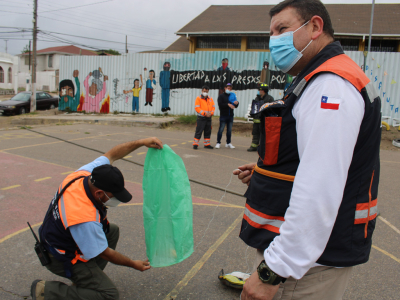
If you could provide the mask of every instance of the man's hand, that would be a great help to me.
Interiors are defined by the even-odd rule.
[[[241,296],[241,300],[272,300],[274,296],[277,292],[279,288],[279,285],[272,285],[263,283],[259,278],[257,270],[246,280]]]
[[[229,103],[228,105],[231,109],[235,109],[236,107],[233,105]]]
[[[149,260],[148,259],[144,261],[138,260],[134,260],[133,263],[133,268],[142,272],[147,270],[151,268]]]
[[[234,104],[237,105],[240,103],[238,101],[234,101]]]
[[[161,149],[163,148],[163,144],[159,139],[155,137],[150,137],[152,138],[147,138],[142,140],[143,145],[149,148],[154,148]]]
[[[209,112],[207,112],[206,114],[206,118],[207,116],[208,118],[211,117],[211,113]]]
[[[238,167],[239,170],[232,171],[234,175],[238,175],[238,179],[242,181],[245,184],[249,185],[251,177],[252,177],[252,170],[255,168],[256,164],[257,163],[251,163],[253,164],[249,164]]]

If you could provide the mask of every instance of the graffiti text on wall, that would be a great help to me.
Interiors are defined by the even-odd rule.
[[[175,71],[171,70],[171,76],[170,89],[196,88],[201,89],[205,84],[211,89],[221,89],[227,83],[231,83],[234,90],[257,89],[257,83],[260,81],[261,71],[255,70],[233,71],[205,71],[201,70],[181,71]],[[284,73],[280,71],[270,71],[270,89],[284,89],[286,81],[286,77]]]

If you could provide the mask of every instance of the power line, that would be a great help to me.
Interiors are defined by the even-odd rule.
[[[38,12],[40,13],[44,13],[58,11],[61,9],[64,10],[72,9],[82,7],[94,5],[107,2],[114,1],[112,0],[107,0],[105,1],[99,2],[87,4],[78,6],[62,8],[54,10],[44,11]]]

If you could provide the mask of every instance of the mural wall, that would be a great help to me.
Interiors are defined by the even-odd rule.
[[[258,81],[270,82],[270,95],[279,100],[283,95],[283,89],[290,83],[290,79],[283,73],[276,69],[269,52],[232,52],[214,51],[212,52],[198,52],[194,54],[135,53],[118,56],[70,56],[62,57],[60,63],[60,109],[68,108],[73,111],[78,111],[111,113],[115,111],[128,113],[135,112],[150,114],[166,112],[185,115],[195,114],[194,107],[195,98],[201,93],[201,87],[206,84],[211,88],[209,94],[216,101],[225,83],[231,82],[240,104],[235,112],[236,116],[244,117],[247,112],[249,105],[256,95],[255,87]],[[400,118],[399,110],[400,102],[400,53],[371,53],[368,58],[366,66],[368,75],[381,95],[383,105],[382,114],[391,118],[390,125],[393,118]],[[346,52],[361,68],[364,62],[363,52]],[[267,80],[265,70],[269,66],[270,72]],[[219,115],[218,108],[215,115]]]

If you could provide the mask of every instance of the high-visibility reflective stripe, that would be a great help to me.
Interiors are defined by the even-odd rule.
[[[200,107],[200,105],[195,105],[195,107]]]
[[[66,230],[68,227],[68,223],[66,215],[65,205],[64,200],[64,194],[62,194],[60,199],[59,202],[59,210],[61,213],[62,222]],[[62,190],[62,187],[61,188]]]
[[[355,213],[355,222],[359,222],[360,220],[361,219],[366,221],[360,223],[365,223],[367,221],[368,213],[368,209],[364,210],[362,210],[358,211],[358,209]],[[378,208],[377,210],[377,206],[370,208],[370,216],[369,220],[371,220],[374,218],[373,216],[377,214]],[[358,224],[360,224],[359,223],[355,223]],[[371,218],[372,216],[373,218]]]
[[[193,146],[194,145],[198,145],[199,141],[199,139],[194,138]]]
[[[246,205],[244,213],[244,219],[253,227],[261,229],[265,229],[276,233],[279,233],[279,229],[283,223],[284,222],[284,218],[279,216],[270,216],[257,211],[253,209],[247,204]]]
[[[61,250],[53,247],[59,254],[64,255],[65,255],[65,250]]]
[[[288,175],[265,170],[256,166],[255,169],[256,172],[265,176],[274,178],[286,181],[294,182],[295,176]]]
[[[371,202],[370,206],[369,203],[360,203],[356,205],[356,210],[359,211],[364,210],[368,210],[369,205],[371,208],[377,206],[377,199],[376,199],[372,201]]]

